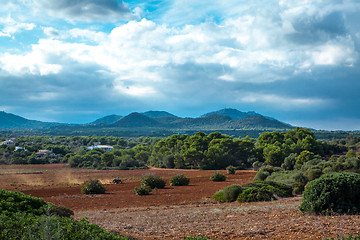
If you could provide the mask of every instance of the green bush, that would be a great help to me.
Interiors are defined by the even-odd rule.
[[[320,169],[316,168],[312,168],[308,169],[305,173],[305,174],[309,181],[311,181],[318,178],[322,175],[322,171]]]
[[[235,174],[236,170],[237,169],[233,166],[231,165],[226,168],[227,172],[227,174]]]
[[[260,180],[261,181],[265,180],[269,175],[270,177],[270,173],[266,171],[258,171],[255,176],[254,179],[256,181]]]
[[[254,171],[258,171],[264,164],[264,163],[259,161],[255,161],[252,165]]]
[[[262,188],[256,187],[250,187],[245,189],[238,195],[237,200],[239,202],[245,202],[264,201],[269,201],[275,199],[274,196],[273,192],[265,187],[260,187]]]
[[[81,189],[81,193],[86,194],[103,194],[107,191],[106,190],[102,183],[97,179],[89,179],[84,182]]]
[[[184,174],[179,174],[177,175],[176,175],[170,178],[170,185],[173,186],[185,186],[189,185],[190,179],[191,178],[187,178]]]
[[[332,173],[321,176],[321,177],[310,182],[303,192],[302,204],[298,208],[303,212],[308,212],[328,215],[333,213],[348,214],[353,214],[360,213],[360,174]]]
[[[238,196],[243,190],[243,188],[239,185],[233,184],[235,185],[232,185],[228,186],[223,189],[223,197],[224,201],[229,202],[231,202],[236,201],[236,200]]]
[[[48,203],[47,203],[43,200],[39,198],[29,196],[19,192],[6,191],[2,189],[0,189],[0,211],[1,213],[10,214],[18,212],[29,213],[37,215],[40,215],[44,213],[48,206]]]
[[[216,192],[211,198],[218,201],[225,202],[224,195],[224,191],[222,190],[220,190]]]
[[[135,187],[134,190],[135,194],[138,195],[149,195],[152,191],[151,187],[146,185],[142,185],[139,187]]]
[[[300,182],[295,182],[297,183],[294,183],[291,185],[293,189],[293,192],[291,193],[296,194],[301,194],[304,190],[305,186],[304,184]]]
[[[87,220],[83,219],[79,221],[75,221],[72,217],[66,217],[73,215],[72,211],[64,207],[54,205],[46,202],[38,198],[29,196],[19,192],[13,192],[0,189],[0,239],[15,239],[30,240],[37,239],[41,240],[54,239],[75,239],[83,240],[94,239],[117,240],[125,240],[130,238],[121,236],[117,236],[106,231],[97,225],[89,223]]]
[[[244,184],[243,187],[247,187],[264,188],[270,191],[280,197],[288,197],[292,196],[292,187],[286,184],[270,181],[255,181],[255,182]]]
[[[74,212],[70,209],[67,208],[63,206],[51,205],[48,210],[48,213],[51,215],[61,217],[70,217],[74,215]]]
[[[211,181],[215,181],[218,182],[222,181],[226,181],[226,176],[224,175],[220,172],[214,172],[214,173],[210,178]]]
[[[157,189],[161,189],[164,188],[166,184],[164,180],[159,176],[155,174],[150,174],[152,175],[147,175],[141,178],[141,185],[144,186],[148,186],[152,189],[159,188]]]
[[[20,213],[16,213],[9,216],[2,214],[0,216],[0,239],[14,239],[31,240],[35,239],[39,240],[58,239],[67,239],[86,240],[90,239],[107,240],[126,240],[130,238],[122,236],[118,236],[108,232],[99,226],[98,225],[89,223],[86,219],[83,219],[76,221],[72,218],[48,216],[46,215],[37,216],[32,214]]]

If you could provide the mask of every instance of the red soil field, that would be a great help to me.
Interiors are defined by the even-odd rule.
[[[74,210],[76,220],[87,216],[89,221],[97,224],[107,229],[136,237],[140,239],[182,239],[188,236],[197,236],[201,234],[216,239],[320,239],[359,232],[360,217],[356,215],[344,216],[318,216],[307,214],[301,214],[298,209],[301,200],[300,196],[282,199],[270,202],[248,203],[218,203],[208,198],[223,187],[233,184],[243,184],[252,181],[256,173],[252,171],[237,171],[235,175],[228,175],[227,182],[213,182],[208,179],[215,171],[155,169],[126,171],[108,170],[73,169],[60,164],[50,165],[0,165],[0,189],[20,191],[58,205],[62,205]],[[152,194],[147,196],[136,196],[133,189],[140,184],[140,178],[145,175],[154,173],[159,175],[167,182],[166,189],[154,190]],[[87,195],[81,194],[81,183],[90,178],[98,179],[105,185],[107,193],[99,195]],[[189,186],[169,186],[170,177],[179,173],[184,174],[191,179]],[[124,184],[112,184],[111,180],[117,176],[123,180]]]

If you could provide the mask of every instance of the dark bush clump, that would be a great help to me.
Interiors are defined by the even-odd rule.
[[[237,200],[239,202],[245,202],[264,201],[269,201],[275,199],[274,197],[274,193],[272,191],[265,187],[250,187],[245,189],[238,195]]]
[[[139,187],[135,187],[134,191],[136,195],[149,195],[152,191],[151,187],[150,187],[146,185],[143,185]]]
[[[223,189],[223,197],[224,201],[229,202],[231,202],[236,201],[236,200],[238,196],[243,190],[243,188],[239,185],[233,184],[235,185],[232,185],[228,186]]]
[[[235,174],[236,170],[237,169],[233,166],[231,165],[226,168],[227,172],[227,174]]]
[[[4,191],[6,190],[0,189],[0,213],[11,214],[18,212],[33,214],[38,215],[44,214],[46,208],[47,208],[48,204],[43,200],[42,199],[26,195],[20,192]]]
[[[311,168],[307,170],[305,174],[306,176],[309,180],[310,181],[311,181],[318,178],[322,175],[322,171],[319,169],[315,168]]]
[[[214,172],[214,173],[210,178],[211,181],[215,181],[218,182],[222,181],[226,181],[226,176],[224,175],[220,172]]]
[[[261,181],[265,180],[269,175],[270,177],[270,173],[266,171],[258,171],[254,178],[255,182],[256,181],[260,180]]]
[[[74,215],[74,212],[70,209],[67,208],[63,206],[51,205],[48,211],[50,215],[52,215],[60,217],[70,217]]]
[[[148,186],[152,189],[159,188],[157,189],[161,189],[164,188],[166,183],[165,182],[160,176],[153,174],[149,175],[147,175],[141,178],[141,185],[144,186]]]
[[[302,202],[299,208],[301,212],[308,212],[327,215],[334,213],[347,214],[353,214],[360,213],[360,174],[332,173],[321,176],[321,177],[310,182],[303,192]]]
[[[176,175],[170,178],[170,185],[173,186],[185,186],[189,185],[190,179],[191,178],[187,178],[184,174],[178,174],[180,175]]]
[[[255,182],[244,184],[243,187],[248,187],[265,188],[272,192],[278,196],[281,197],[288,197],[292,196],[292,187],[286,184],[276,182],[272,181],[255,181]]]
[[[102,183],[97,179],[89,179],[84,182],[82,188],[81,187],[81,192],[84,194],[103,194],[107,191],[106,190]]]

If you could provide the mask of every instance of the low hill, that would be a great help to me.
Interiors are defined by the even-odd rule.
[[[131,128],[142,127],[160,127],[162,124],[155,120],[142,114],[135,112],[134,112],[122,118],[110,126],[114,127]]]
[[[110,115],[109,115],[98,119],[90,123],[90,124],[94,125],[95,124],[110,123],[114,123],[122,118],[123,116],[118,115],[114,114]]]
[[[13,128],[22,129],[27,128],[31,129],[36,128],[45,128],[60,125],[59,123],[51,123],[32,120],[27,119],[14,114],[3,112],[5,111],[0,111],[0,129],[15,129]]]
[[[172,114],[165,111],[148,111],[143,113],[142,114],[144,115],[151,118],[162,117],[176,117],[176,116]]]
[[[262,115],[257,113],[253,111],[245,112],[240,111],[236,109],[229,108],[225,108],[217,111],[207,113],[203,115],[202,116],[202,117],[209,116],[214,114],[228,116],[232,119],[235,120],[235,119],[239,119],[247,117],[259,116],[263,116]]]
[[[162,136],[172,132],[211,131],[257,130],[262,131],[271,130],[285,130],[294,128],[293,126],[268,117],[266,117],[254,112],[242,112],[235,109],[225,109],[216,111],[211,114],[209,113],[197,118],[184,118],[178,117],[170,113],[163,111],[150,111],[142,113],[135,112],[123,117],[115,114],[106,116],[98,119],[91,123],[87,124],[71,124],[49,123],[31,120],[12,114],[0,111],[0,130],[14,129],[35,131],[35,129],[47,134],[64,135],[62,134],[73,135],[99,135],[103,134],[108,135],[113,135],[115,134],[124,136],[142,135],[150,134],[156,136],[160,135]]]

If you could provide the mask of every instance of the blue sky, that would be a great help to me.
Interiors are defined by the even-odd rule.
[[[360,124],[360,14],[360,2],[353,0],[267,0],[238,1],[228,0],[155,0],[151,1],[83,0],[1,0],[0,16],[0,110],[37,120],[78,123],[85,123],[110,114],[126,115],[132,112],[143,112],[149,110],[164,110],[182,117],[196,117],[208,112],[228,107],[244,111],[254,111],[294,125],[322,129],[360,130]]]

